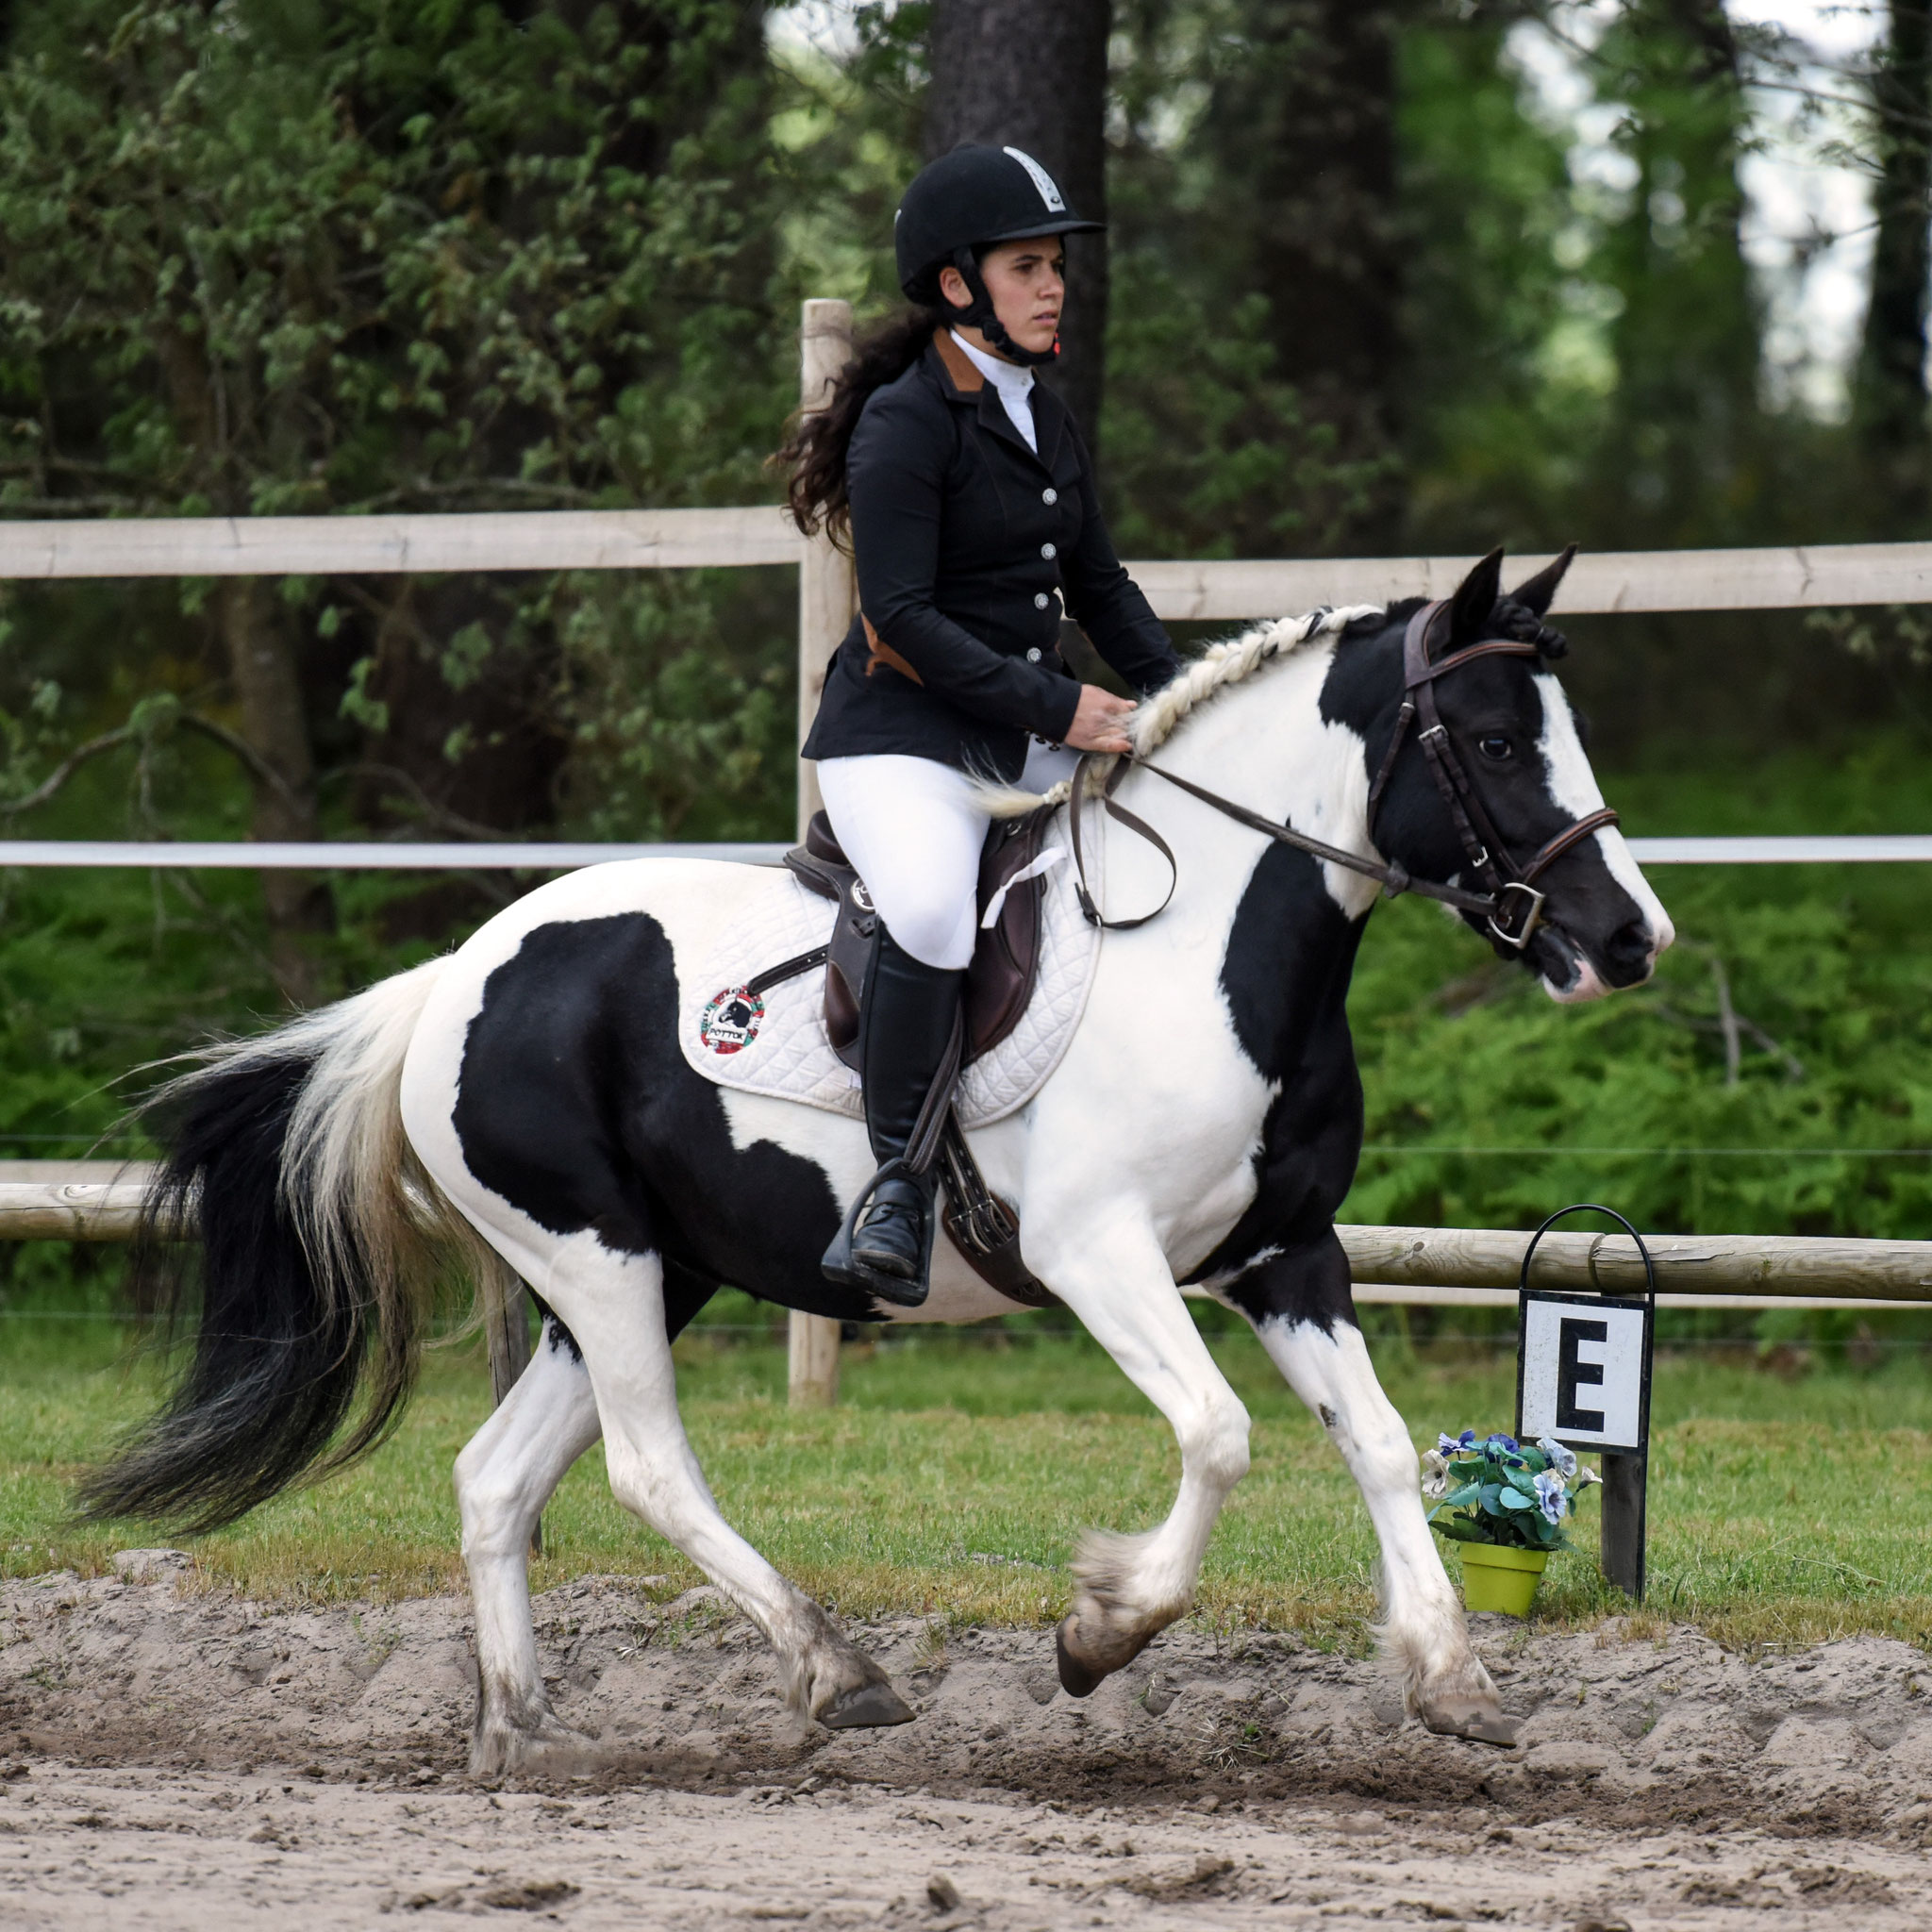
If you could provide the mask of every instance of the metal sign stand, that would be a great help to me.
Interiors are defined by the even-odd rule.
[[[1516,1431],[1520,1439],[1547,1435],[1570,1448],[1600,1451],[1603,1481],[1600,1563],[1605,1578],[1641,1603],[1645,1586],[1648,1430],[1655,1319],[1655,1271],[1641,1236],[1623,1215],[1599,1204],[1581,1203],[1559,1210],[1543,1221],[1528,1241],[1519,1278],[1519,1332]],[[1641,1300],[1530,1290],[1530,1264],[1543,1234],[1558,1220],[1581,1210],[1601,1213],[1616,1221],[1634,1241],[1645,1270],[1646,1292]],[[1588,1345],[1603,1349],[1598,1357],[1584,1357]],[[1586,1318],[1593,1310],[1604,1311],[1600,1321]],[[1634,1337],[1637,1360],[1629,1360]]]

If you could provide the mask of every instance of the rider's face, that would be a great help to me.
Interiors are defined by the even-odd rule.
[[[1014,342],[1032,353],[1049,350],[1058,333],[1065,294],[1065,252],[1059,238],[1039,238],[1001,243],[990,248],[979,267],[997,318]],[[971,299],[962,277],[950,267],[941,275],[941,291],[955,306],[967,307]],[[960,334],[978,342],[979,331],[966,328]]]

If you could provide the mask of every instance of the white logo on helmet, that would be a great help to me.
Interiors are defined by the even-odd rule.
[[[1021,164],[1027,172],[1041,194],[1048,211],[1054,213],[1065,213],[1065,203],[1054,180],[1041,165],[1027,154],[1014,146],[1006,146],[1003,151]]]

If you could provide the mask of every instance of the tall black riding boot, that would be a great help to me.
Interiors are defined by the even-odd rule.
[[[952,1047],[965,974],[963,971],[930,968],[910,956],[882,928],[861,1003],[862,1069],[867,1123],[874,1157],[888,1173],[872,1185],[868,1205],[848,1242],[843,1230],[824,1261],[827,1275],[899,1306],[918,1307],[926,1299],[938,1175],[935,1165],[916,1175],[903,1168],[920,1116]]]

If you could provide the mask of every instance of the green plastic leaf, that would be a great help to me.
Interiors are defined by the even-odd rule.
[[[1503,1507],[1513,1510],[1532,1510],[1536,1507],[1534,1498],[1513,1489],[1507,1489],[1502,1491],[1500,1500]]]

